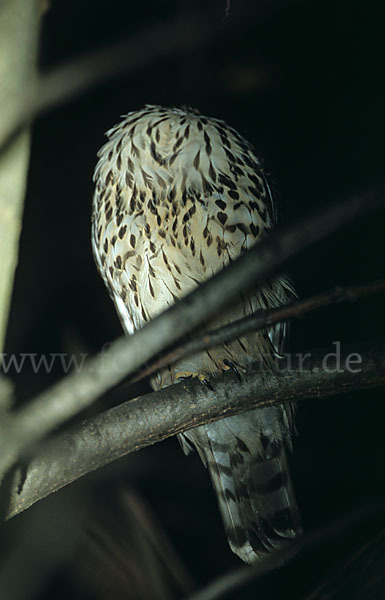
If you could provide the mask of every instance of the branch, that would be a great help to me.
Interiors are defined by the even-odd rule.
[[[239,382],[235,374],[226,372],[223,376],[212,381],[215,391],[211,391],[195,380],[189,380],[126,402],[82,423],[45,445],[40,454],[31,460],[20,491],[20,474],[14,479],[8,509],[8,517],[14,516],[41,499],[90,472],[130,453],[196,426],[257,407],[274,405],[295,400],[320,399],[354,390],[378,387],[385,384],[385,341],[353,347],[341,348],[337,345],[330,349],[299,355],[287,356],[283,364],[278,362],[276,371],[248,371]]]
[[[301,219],[289,226],[282,228],[268,239],[256,245],[210,279],[131,336],[122,338],[115,342],[106,353],[86,362],[85,367],[80,373],[72,373],[0,424],[0,476],[12,465],[22,451],[74,415],[93,403],[95,399],[126,377],[159,352],[173,343],[222,308],[241,290],[249,287],[251,283],[260,284],[271,274],[299,252],[362,215],[383,205],[385,195],[382,189],[351,198],[343,203],[335,204]]]
[[[385,585],[385,529],[382,523],[377,523],[376,534],[367,538],[360,544],[360,548],[351,553],[335,571],[328,575],[319,587],[311,592],[304,600],[337,600],[343,598],[349,598],[349,600],[360,600],[365,597],[374,600],[383,600]]]
[[[0,129],[7,121],[9,110],[24,93],[34,79],[36,64],[40,16],[38,1],[4,0],[0,4]],[[13,142],[1,156],[0,167],[0,329],[0,353],[4,344],[10,301],[13,287],[14,273],[17,265],[18,251],[30,145],[29,131],[19,128],[17,137],[13,137]]]
[[[208,44],[213,44],[219,38],[230,33],[236,28],[263,12],[272,9],[268,2],[250,2],[232,11],[230,18],[224,23],[220,14],[213,15],[210,10],[202,11],[196,10],[189,12],[186,16],[157,24],[134,35],[128,40],[116,43],[106,48],[87,55],[42,76],[34,86],[24,86],[23,93],[7,106],[7,111],[0,123],[0,152],[25,125],[36,117],[117,76],[135,72],[157,63],[158,61],[183,52],[195,50]],[[288,3],[288,0],[275,0],[276,5]]]
[[[250,316],[236,320],[227,325],[205,333],[179,345],[170,351],[164,354],[133,376],[130,380],[133,383],[151,375],[157,371],[183,358],[228,342],[252,331],[257,331],[279,322],[286,321],[293,318],[300,318],[308,313],[335,303],[346,301],[352,302],[369,295],[385,291],[385,280],[378,280],[366,284],[343,287],[337,286],[330,290],[311,297],[293,302],[275,309],[267,310],[260,310]]]
[[[228,598],[235,598],[247,586],[253,583],[257,584],[261,578],[281,567],[292,558],[293,554],[308,552],[327,542],[332,543],[348,533],[355,530],[366,521],[375,517],[380,518],[383,522],[384,512],[384,504],[369,506],[341,517],[340,519],[308,533],[292,541],[290,546],[276,552],[267,557],[261,564],[257,564],[251,567],[242,567],[230,572],[208,584],[205,588],[190,596],[186,600],[224,600]],[[339,578],[331,582],[335,584],[334,592],[329,588],[313,591],[305,600],[327,600],[343,598],[352,598],[352,591],[355,590],[354,598],[369,598],[378,600],[383,598],[384,582],[384,566],[385,532],[383,528],[379,536],[368,538],[367,545],[347,561],[339,571]],[[253,597],[257,597],[258,590],[253,588]],[[291,588],[291,597],[295,597],[295,589]]]

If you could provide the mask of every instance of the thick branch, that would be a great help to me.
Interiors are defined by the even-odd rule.
[[[191,50],[195,50],[208,44],[212,44],[220,37],[227,34],[264,11],[272,9],[267,2],[241,4],[231,13],[231,17],[224,23],[219,13],[214,15],[209,11],[193,10],[183,17],[156,24],[134,35],[129,39],[80,58],[66,65],[57,68],[52,72],[41,76],[36,86],[25,86],[21,95],[8,105],[4,118],[0,122],[0,150],[10,142],[23,126],[41,114],[113,78],[123,74],[132,73],[155,64],[160,60]],[[285,0],[276,0],[274,4],[285,4]]]
[[[159,352],[176,341],[227,304],[232,297],[255,282],[260,284],[273,272],[301,250],[320,240],[365,213],[382,205],[385,198],[384,191],[376,192],[372,191],[339,204],[335,203],[322,211],[301,219],[291,226],[285,227],[241,256],[227,267],[152,321],[132,336],[120,339],[111,346],[108,352],[87,362],[82,372],[73,373],[34,400],[2,424],[0,435],[0,475],[16,461],[21,451],[40,439],[59,425],[91,404],[97,397],[118,383]]]
[[[346,301],[352,302],[369,295],[385,291],[385,280],[379,280],[369,283],[344,287],[338,286],[330,290],[308,298],[299,300],[275,309],[258,311],[252,315],[235,321],[227,325],[208,332],[179,345],[157,359],[132,377],[131,381],[135,382],[151,375],[157,371],[183,358],[228,342],[242,335],[265,328],[279,322],[302,317],[308,313],[335,303]]]
[[[15,479],[8,509],[9,518],[32,505],[32,504],[89,472],[129,453],[201,424],[259,406],[265,406],[295,400],[321,398],[354,390],[385,385],[385,341],[356,347],[339,348],[339,369],[335,357],[336,347],[302,356],[302,367],[300,355],[292,355],[290,364],[287,357],[284,363],[278,363],[276,371],[249,371],[242,378],[241,384],[232,372],[212,381],[215,391],[211,391],[194,379],[127,402],[83,423],[46,445],[42,453],[31,461],[20,494],[18,489],[19,481]]]
[[[26,2],[22,0],[3,0],[0,4],[0,128],[6,124],[10,109],[31,85],[35,75],[40,15],[38,0]],[[19,134],[1,155],[0,168],[0,328],[0,353],[4,344],[10,301],[13,286],[14,274],[16,268],[28,163],[30,140],[28,131],[19,129]]]

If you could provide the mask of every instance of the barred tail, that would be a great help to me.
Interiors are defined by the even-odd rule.
[[[237,437],[237,450],[229,453],[222,452],[215,443],[210,445],[210,449],[206,453],[206,460],[217,495],[221,514],[231,549],[245,562],[252,564],[259,561],[268,554],[287,545],[302,531],[299,513],[289,473],[285,447],[281,445],[275,449],[274,457],[263,459],[249,454],[246,444]]]
[[[208,467],[217,496],[220,510],[231,549],[246,563],[256,563],[274,551],[289,545],[295,537],[302,533],[301,521],[289,472],[286,452],[291,449],[294,407],[288,404],[284,406],[257,409],[192,429],[179,436],[184,451],[188,452],[195,446],[204,464]]]

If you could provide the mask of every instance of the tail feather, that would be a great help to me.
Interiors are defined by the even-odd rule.
[[[302,531],[299,513],[289,473],[285,440],[281,437],[256,430],[254,413],[265,409],[232,417],[189,431],[189,438],[204,456],[204,461],[209,470],[214,488],[217,495],[220,510],[231,549],[246,563],[256,563],[272,552],[289,544]],[[239,425],[243,419],[243,431]],[[233,432],[237,429],[238,436]]]
[[[214,487],[217,493],[220,510],[231,548],[243,560],[248,563],[256,562],[275,549],[281,548],[295,538],[301,531],[300,519],[287,465],[286,449],[282,446],[277,449],[277,456],[266,461],[259,457],[251,456],[243,452],[228,455],[227,459],[211,446],[206,454],[206,458]]]

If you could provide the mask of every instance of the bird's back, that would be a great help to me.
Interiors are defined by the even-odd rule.
[[[126,332],[131,333],[182,297],[268,234],[274,225],[275,211],[269,187],[260,161],[247,141],[222,121],[207,118],[190,109],[166,109],[148,106],[127,116],[107,133],[109,140],[100,151],[95,174],[96,187],[93,217],[93,247],[98,267],[113,299]],[[191,430],[182,439],[185,450],[191,441],[210,470],[231,547],[247,562],[252,562],[293,537],[300,529],[298,514],[287,468],[286,449],[290,447],[293,425],[293,409],[286,406],[260,409]],[[160,373],[154,381],[155,388],[169,385],[188,373],[197,375],[203,380],[231,367],[241,373],[251,363],[257,361],[262,368],[272,368],[276,354],[280,353],[285,331],[284,325],[266,332],[253,332],[225,345],[187,358]],[[254,287],[239,293],[233,302],[202,327],[208,330],[261,309],[286,303],[294,294],[291,284],[283,277],[266,283],[262,290]]]

